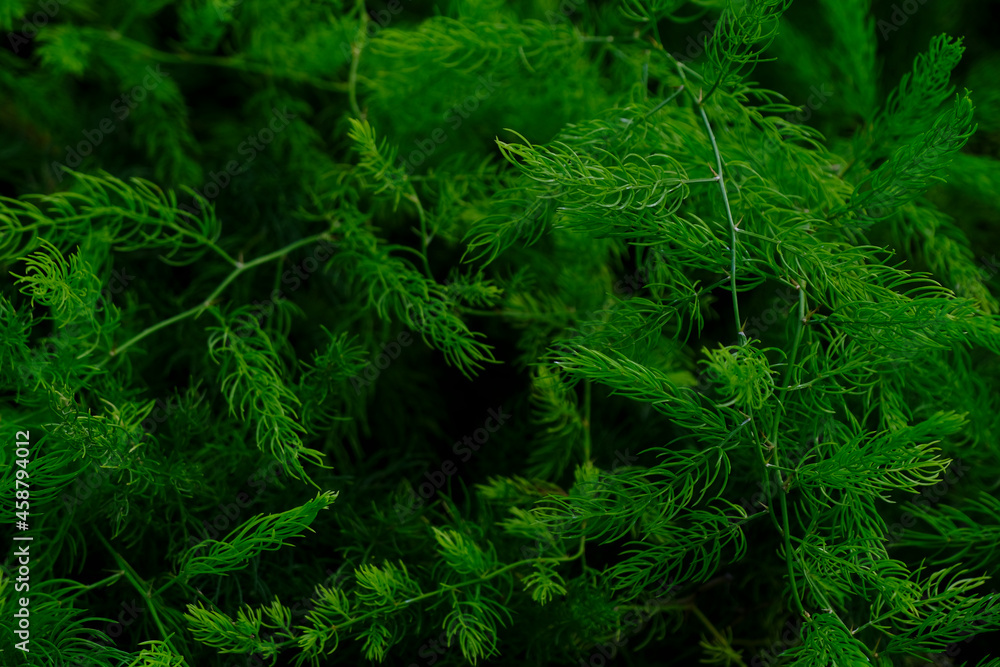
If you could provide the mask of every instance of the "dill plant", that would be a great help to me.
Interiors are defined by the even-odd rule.
[[[9,277],[0,296],[3,522],[15,532],[18,469],[30,479],[30,588],[20,588],[18,552],[5,557],[0,585],[3,664],[116,666],[398,664],[601,664],[840,665],[1000,664],[981,648],[1000,626],[993,576],[1000,519],[998,442],[997,155],[996,56],[970,26],[976,59],[962,71],[966,39],[936,32],[917,49],[900,46],[957,13],[973,27],[975,4],[912,3],[914,11],[865,0],[624,0],[608,3],[482,0],[362,2],[181,0],[91,3],[1,1],[0,102],[0,261]],[[30,461],[18,464],[13,443],[30,431]],[[17,634],[22,606],[30,611],[30,642]],[[513,416],[487,429],[495,409]]]

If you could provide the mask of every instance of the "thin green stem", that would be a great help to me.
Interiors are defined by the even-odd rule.
[[[741,345],[745,345],[747,341],[740,316],[737,292],[736,267],[737,239],[737,229],[733,216],[726,188],[721,155],[711,124],[703,106],[699,101],[698,107],[711,142],[717,165],[717,177],[724,203],[730,231],[730,287],[737,330]]]
[[[123,352],[128,348],[159,330],[167,327],[192,315],[200,312],[203,306],[199,305],[149,327],[138,334],[121,345],[110,351],[108,357],[113,357]]]
[[[853,636],[854,633],[834,610],[828,599],[825,595],[821,586],[816,584],[813,589],[815,594],[819,597],[824,609],[831,613],[845,631]],[[862,643],[862,648],[868,655],[873,663],[877,660],[874,652],[866,645]],[[804,573],[807,579],[809,579],[809,573],[804,568]]]
[[[708,100],[711,95],[713,94],[720,84],[722,80],[723,75],[724,74],[720,73],[707,93],[702,96],[699,102],[699,106]]]
[[[189,592],[209,605],[209,608],[215,609],[214,603],[198,589],[192,586],[179,576],[171,574],[169,581],[151,594],[151,597],[156,597],[160,595],[166,590],[175,584],[177,584]]]
[[[786,560],[790,585],[795,603],[800,613],[805,614],[805,610],[798,591],[794,573],[793,563],[794,553],[792,548],[787,505],[787,491],[781,482],[778,491],[782,523],[782,530],[786,553]],[[795,336],[785,372],[782,386],[780,390],[780,398],[784,397],[792,378],[805,323],[805,291],[803,285],[799,285],[799,313]],[[780,415],[784,407],[779,398],[779,404],[775,410],[770,431],[770,441],[773,448],[775,465],[780,465],[779,450],[778,446],[779,436]],[[780,483],[781,479],[780,472],[775,472]],[[765,469],[769,475],[771,470]]]
[[[494,317],[498,316],[505,317],[516,317],[520,316],[530,319],[531,315],[521,315],[513,313],[508,313],[501,310],[497,310],[493,311],[474,308],[463,306],[459,306],[462,312],[466,314],[479,316]]]
[[[216,607],[214,603],[205,595],[198,589],[191,586],[185,583],[181,584],[186,588],[202,601],[208,604],[210,609],[215,609]]]
[[[764,457],[763,446],[760,440],[759,431],[756,420],[752,417],[749,417],[753,423],[751,431],[754,439],[754,447],[758,454],[762,469],[764,478],[764,486],[762,490],[766,501],[770,504],[772,495],[771,488],[771,473],[767,463]],[[777,530],[781,533],[781,528],[776,514],[770,511],[770,505],[766,505],[770,514],[772,522]]]
[[[426,214],[418,196],[412,192],[405,197],[412,202],[417,208],[420,223],[421,245],[422,250],[420,254],[422,261],[425,274],[429,279],[433,279],[433,275],[427,257],[430,240],[427,230],[426,221]]]
[[[847,174],[853,169],[858,162],[858,158],[854,157],[843,171],[839,174],[839,178],[846,179]]]
[[[524,559],[499,568],[493,572],[478,578],[454,584],[443,584],[435,589],[404,601],[399,605],[371,611],[349,620],[334,627],[338,631],[384,613],[389,610],[408,605],[458,590],[462,588],[486,582],[508,571],[525,565],[543,562],[554,563],[576,560],[582,556],[584,551],[584,545],[582,544],[577,553],[570,555],[555,557]],[[277,645],[279,648],[294,644],[296,640],[292,639]]]
[[[163,638],[165,644],[175,653],[180,654],[170,641],[171,634],[167,632],[157,612],[154,596],[151,592],[151,588],[110,544],[101,533],[97,532],[98,537],[121,568],[125,576],[144,599],[148,601],[148,607],[153,619]]]
[[[660,102],[643,116],[642,121],[646,121],[653,115],[668,104],[677,97],[684,92],[685,87],[682,85],[672,94]]]
[[[315,243],[321,240],[328,240],[329,236],[326,232],[301,239],[273,252],[264,255],[246,263],[238,262],[235,270],[228,275],[223,281],[206,299],[201,306],[202,310],[208,308],[221,294],[229,284],[244,272],[261,265],[280,258],[301,247]]]
[[[130,347],[152,334],[160,330],[194,315],[196,317],[213,304],[229,284],[243,273],[251,269],[281,257],[300,247],[331,238],[326,232],[308,237],[292,243],[278,250],[255,259],[246,263],[236,261],[236,267],[208,297],[200,304],[174,316],[149,327],[110,352],[105,360],[120,354]]]
[[[115,583],[125,574],[123,569],[106,578],[88,585],[84,585],[68,580],[54,580],[52,583],[59,581],[65,581],[68,583],[75,584],[78,589],[71,594],[63,598],[64,602],[72,600],[88,591],[107,585]]]
[[[868,621],[857,628],[850,631],[852,635],[854,635],[869,627],[875,626],[875,624],[892,617],[900,614],[902,612],[898,609],[895,609],[888,612]]]
[[[655,48],[662,49],[662,40],[658,26],[658,21],[651,7],[650,6],[649,19],[652,29],[655,42]]]
[[[775,244],[780,244],[782,241],[779,239],[774,238],[763,235],[743,229],[737,229],[737,233],[745,235]]]
[[[787,570],[788,570],[789,582],[796,607],[800,614],[807,616],[798,591],[793,565],[794,553],[791,542],[791,537],[789,524],[786,494],[784,490],[779,489],[778,494],[781,514],[783,538],[785,546]]]
[[[786,555],[786,561],[793,600],[800,614],[809,618],[801,599],[796,582],[793,565],[794,551],[792,546],[787,497],[788,490],[784,488],[780,472],[776,472],[779,483],[778,495],[781,512],[782,529]],[[797,286],[799,293],[799,303],[796,332],[786,367],[782,386],[779,390],[781,398],[786,395],[791,382],[807,318],[805,285],[801,284]],[[778,463],[779,457],[778,437],[780,422],[780,415],[783,405],[779,403],[779,408],[775,410],[771,431],[771,443],[776,463],[773,467],[781,468]],[[851,631],[833,609],[820,586],[814,586],[812,590],[822,603],[836,618],[846,631]],[[803,562],[803,570],[808,580],[809,576]],[[865,651],[872,655],[866,646]],[[771,468],[765,468],[769,473]]]
[[[732,648],[729,642],[715,627],[697,606],[695,603],[690,607],[694,613],[716,639],[719,644],[727,648],[735,663],[743,667],[747,667],[746,664]]]
[[[177,576],[171,574],[169,579],[166,584],[165,584],[151,594],[154,596],[160,596],[164,591],[168,589],[176,583],[183,583]]]
[[[791,349],[785,370],[783,381],[779,391],[781,398],[787,393],[791,382],[795,364],[804,330],[806,315],[806,299],[804,285],[797,285],[799,296],[797,326]],[[778,463],[777,454],[778,430],[780,422],[780,410],[775,410],[770,430],[771,436],[771,442],[775,449],[775,462]]]
[[[716,174],[726,211],[730,232],[730,289],[732,296],[733,308],[737,331],[741,345],[745,345],[748,341],[743,329],[743,325],[740,315],[736,279],[737,228],[733,217],[726,186],[721,155],[714,132],[704,107],[704,98],[695,97],[688,89],[689,95],[698,108],[710,140],[717,165]],[[687,89],[687,82],[684,70],[688,68],[675,59],[678,69],[678,73],[684,83],[684,88]]]
[[[490,311],[463,306],[459,306],[463,313],[480,316],[495,317],[503,317],[515,319],[532,320],[545,319],[560,326],[565,326],[567,322],[579,320],[580,314],[574,310],[552,311],[564,317],[557,322],[555,317],[545,317],[540,314],[532,313],[525,313],[508,310],[500,310]],[[695,299],[709,293],[727,282],[729,278],[725,278],[698,290],[695,294]],[[685,296],[670,301],[663,304],[665,306],[670,306],[690,298]],[[590,314],[595,316],[599,313],[595,312]]]
[[[686,70],[688,74],[693,75],[698,79],[704,82],[705,80],[704,75],[688,66],[686,64],[675,59],[674,61],[677,67],[681,70]]]

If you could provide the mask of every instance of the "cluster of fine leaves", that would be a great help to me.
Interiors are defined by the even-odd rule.
[[[628,665],[1000,665],[991,655],[1000,624],[995,578],[1000,536],[1000,233],[1000,83],[987,3],[769,0],[491,0],[50,2],[0,1],[0,264],[8,278],[0,290],[0,520],[20,535],[0,565],[0,664],[114,667],[371,664]]]

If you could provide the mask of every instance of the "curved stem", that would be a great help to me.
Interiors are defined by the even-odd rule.
[[[700,105],[707,101],[712,94],[713,94],[720,84],[722,80],[722,74],[720,73],[719,77],[715,80],[712,86],[707,93],[702,96],[700,100],[699,105]]]
[[[124,575],[144,599],[148,601],[148,607],[155,624],[163,637],[164,642],[171,651],[179,655],[184,655],[171,644],[170,635],[167,631],[156,610],[155,595],[151,592],[151,588],[111,545],[99,531],[95,533],[121,568]]]
[[[176,575],[171,574],[169,579],[167,583],[159,588],[155,591],[153,593],[154,596],[158,596],[175,584],[179,582],[183,585],[183,581],[179,579]]]
[[[326,232],[301,239],[273,252],[264,255],[246,263],[237,262],[236,269],[227,276],[224,280],[206,299],[201,306],[202,310],[210,306],[233,280],[246,271],[284,256],[300,247],[330,238]]]
[[[797,589],[792,562],[794,553],[792,547],[788,516],[787,499],[787,490],[782,482],[778,491],[782,522],[782,530],[785,546],[789,580],[795,603],[800,613],[805,614],[805,610]],[[799,294],[799,314],[795,336],[785,371],[785,375],[780,392],[782,398],[785,394],[791,381],[804,328],[805,318],[805,292],[801,284],[798,288]],[[770,431],[771,435],[771,443],[774,449],[774,455],[775,465],[780,465],[778,444],[779,436],[780,415],[784,405],[779,401],[778,407],[775,411]],[[776,475],[781,482],[781,476],[779,471]]]
[[[704,108],[700,102],[698,102],[699,111],[711,142],[717,165],[717,176],[720,189],[723,199],[730,231],[730,287],[737,330],[741,345],[745,345],[747,341],[739,311],[739,305],[737,293],[736,276],[737,229],[733,216],[726,188],[721,155],[714,133]]]
[[[147,328],[121,345],[109,352],[105,362],[157,331],[194,315],[196,317],[209,307],[221,294],[229,284],[244,272],[263,264],[277,259],[302,246],[331,238],[326,232],[301,239],[278,250],[255,259],[246,263],[236,261],[236,267],[208,297],[200,304]]]
[[[785,545],[786,561],[790,586],[794,602],[799,613],[808,617],[806,613],[798,591],[793,565],[794,553],[792,548],[787,506],[786,491],[780,488],[778,491],[781,512],[783,539]]]
[[[406,198],[413,203],[417,208],[420,223],[421,245],[421,257],[425,274],[428,278],[433,280],[433,276],[427,256],[430,240],[427,230],[426,221],[426,215],[419,198],[414,191],[406,195]]]
[[[148,336],[156,332],[201,311],[203,305],[199,305],[160,322],[147,328],[129,340],[109,352],[108,358],[114,357]]]
[[[69,580],[53,580],[56,581],[65,581],[79,585],[79,589],[62,599],[65,602],[72,600],[86,592],[108,584],[116,583],[125,574],[124,570],[120,570],[108,577],[92,584],[86,585],[82,585],[77,582],[72,582]]]
[[[662,40],[658,26],[658,20],[650,6],[648,20],[649,20],[652,28],[655,48],[662,49]]]
[[[696,97],[688,90],[689,95],[697,107],[711,142],[714,155],[716,159],[716,174],[725,207],[730,233],[730,288],[732,296],[733,308],[737,331],[741,345],[745,345],[748,341],[743,329],[742,321],[740,317],[736,281],[736,259],[737,241],[736,237],[737,229],[732,213],[725,182],[721,154],[710,122],[704,107],[704,98]],[[687,89],[687,82],[684,70],[688,68],[675,59],[678,69],[678,73],[684,83],[683,89]]]
[[[465,587],[486,582],[512,569],[528,564],[543,562],[555,563],[575,560],[583,556],[584,546],[583,543],[576,554],[556,557],[525,559],[511,563],[498,569],[491,573],[478,578],[456,584],[444,584],[431,591],[406,600],[399,604],[368,612],[335,626],[334,630],[338,631],[373,617],[395,609],[447,593],[451,593]],[[296,639],[291,639],[276,645],[280,648],[295,644]]]
[[[696,604],[692,604],[690,608],[711,633],[720,645],[728,649],[734,658],[735,663],[743,667],[747,667],[745,662],[733,650],[729,642],[715,627],[705,615],[701,611]]]
[[[764,457],[763,451],[763,447],[760,441],[759,431],[756,420],[751,417],[753,423],[752,432],[755,450],[757,451],[762,468],[764,479],[764,485],[762,490],[767,503],[766,507],[770,514],[772,522],[780,533],[782,529],[775,514],[770,512],[771,494],[771,474],[769,466],[773,464],[768,464]]]

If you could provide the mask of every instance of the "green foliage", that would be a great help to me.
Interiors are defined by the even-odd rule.
[[[221,541],[212,540],[204,547],[200,545],[183,555],[178,569],[180,577],[185,578],[208,574],[222,574],[247,567],[249,560],[265,550],[276,550],[288,544],[285,540],[302,532],[316,519],[318,512],[332,504],[336,494],[326,491],[312,501],[292,510],[279,514],[255,517],[243,523],[240,528]]]
[[[987,655],[1000,628],[995,576],[1000,536],[1000,351],[997,55],[983,3],[739,0],[344,2],[185,0],[0,3],[0,239],[0,262],[10,279],[0,291],[0,508],[17,539],[0,568],[1,664],[113,667],[370,664],[595,665],[843,665],[1000,664]],[[17,646],[23,598],[30,612],[30,653]]]
[[[249,417],[255,424],[256,441],[262,449],[265,445],[289,473],[296,477],[303,474],[302,457],[320,465],[323,453],[307,448],[299,437],[304,431],[297,421],[296,408],[300,401],[292,389],[284,384],[279,350],[266,331],[261,328],[258,320],[249,309],[243,308],[228,318],[218,316],[223,326],[209,329],[208,350],[210,358],[220,366],[220,388],[229,405],[231,413],[243,419]]]
[[[778,20],[791,3],[791,0],[747,0],[729,4],[723,12],[712,37],[706,44],[708,56],[709,70],[715,77],[712,86],[706,94],[707,98],[720,85],[726,88],[740,85],[752,71],[778,33]]]

